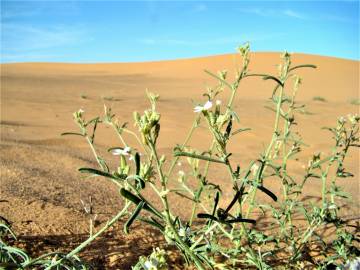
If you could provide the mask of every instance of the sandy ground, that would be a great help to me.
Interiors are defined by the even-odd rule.
[[[1,132],[0,155],[1,182],[0,199],[8,201],[0,203],[0,214],[10,220],[22,246],[35,256],[45,251],[59,250],[68,251],[88,236],[89,218],[84,212],[80,200],[86,201],[92,195],[98,222],[103,223],[116,213],[122,204],[118,191],[112,184],[104,179],[86,179],[76,170],[80,167],[96,166],[86,142],[74,137],[60,137],[61,132],[78,130],[72,120],[72,113],[81,108],[85,110],[85,116],[89,119],[102,113],[104,104],[111,106],[121,122],[132,122],[132,112],[136,110],[142,112],[148,105],[144,95],[146,88],[161,95],[158,109],[162,115],[162,132],[159,140],[160,152],[170,157],[174,145],[183,141],[195,115],[193,111],[194,102],[205,102],[201,96],[207,86],[213,86],[216,82],[202,71],[206,69],[214,72],[225,69],[229,70],[229,77],[233,78],[233,71],[239,61],[237,54],[183,60],[141,63],[87,64],[32,63],[1,64]],[[332,144],[331,136],[320,127],[335,125],[337,117],[352,113],[359,113],[359,106],[351,104],[350,99],[359,99],[359,62],[334,58],[300,54],[293,54],[293,64],[314,64],[319,67],[315,70],[309,69],[298,71],[303,80],[298,100],[307,104],[306,113],[298,116],[298,125],[296,129],[302,133],[304,141],[309,145],[299,156],[299,160],[293,164],[294,174],[300,176],[311,152],[328,152]],[[270,138],[273,125],[273,114],[264,107],[273,87],[273,82],[250,78],[242,82],[235,104],[240,120],[240,127],[252,127],[251,131],[236,137],[231,145],[234,160],[245,166],[252,160],[257,158]],[[111,230],[83,253],[83,257],[100,269],[129,269],[140,254],[149,254],[153,246],[164,245],[162,238],[153,230],[137,222],[131,236],[123,236],[121,223]],[[345,180],[343,186],[354,197],[354,203],[344,211],[344,216],[359,219],[359,151],[351,151],[346,162],[346,168],[355,174],[354,178]],[[278,53],[252,53],[250,68],[252,72],[277,74],[276,64],[280,61]],[[104,127],[95,141],[99,149],[119,145],[115,136]],[[190,143],[203,151],[209,147],[209,133],[201,127]],[[220,168],[213,168],[212,175],[214,182],[223,183],[228,180]],[[188,213],[181,200],[174,200],[174,211],[183,217]],[[305,190],[309,197],[317,195],[320,183],[316,180]],[[268,183],[275,193],[280,191],[278,186]],[[324,97],[326,101],[313,101],[314,96]],[[225,91],[221,97],[224,101],[228,95]],[[109,155],[104,154],[107,159],[114,159]]]

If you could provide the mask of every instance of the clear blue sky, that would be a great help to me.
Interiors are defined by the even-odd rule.
[[[249,40],[253,51],[279,51],[300,52],[354,59],[359,59],[359,1],[218,1],[76,1],[25,1],[1,0],[1,62],[128,62],[185,58],[235,52],[235,47]]]

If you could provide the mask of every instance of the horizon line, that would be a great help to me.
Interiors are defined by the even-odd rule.
[[[2,62],[0,54],[0,65],[7,64],[39,64],[43,63],[54,64],[130,64],[135,63],[139,64],[144,63],[156,63],[161,62],[180,61],[184,61],[188,60],[206,58],[217,57],[221,56],[234,55],[239,54],[236,52],[231,53],[223,53],[207,55],[198,56],[190,57],[181,57],[177,58],[152,60],[138,61],[93,61],[95,62],[89,61],[31,61],[18,61]],[[292,55],[304,55],[315,56],[320,57],[333,58],[341,60],[354,61],[360,62],[360,55],[357,59],[355,58],[342,57],[330,55],[326,55],[313,53],[295,52],[292,52],[286,51]],[[282,51],[250,51],[250,55],[252,53],[258,54],[256,53],[265,54],[278,54],[280,55],[287,50]]]

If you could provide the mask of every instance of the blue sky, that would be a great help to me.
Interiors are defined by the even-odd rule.
[[[1,0],[1,62],[131,62],[185,58],[235,52],[235,47],[249,40],[253,51],[285,51],[310,53],[352,59],[359,59],[359,1],[149,1],[25,1]]]

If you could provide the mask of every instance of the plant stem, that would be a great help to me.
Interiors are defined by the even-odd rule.
[[[97,232],[90,237],[73,250],[66,255],[65,257],[51,263],[51,265],[46,268],[45,269],[45,270],[49,270],[58,265],[64,260],[69,259],[78,253],[88,245],[95,239],[108,229],[126,213],[127,209],[131,204],[131,202],[127,202],[127,203],[122,210],[109,221],[106,224],[106,225]],[[33,261],[32,261],[27,264],[23,266],[24,268],[31,265]]]
[[[264,172],[266,167],[266,162],[267,162],[272,149],[273,145],[275,142],[277,137],[280,114],[281,104],[282,104],[283,92],[284,89],[281,85],[277,103],[275,120],[273,134],[269,145],[265,153],[265,156],[263,160],[265,163],[264,167],[262,171]],[[257,185],[262,175],[258,174],[255,180],[256,184],[256,185],[252,187],[252,191],[249,206],[247,210],[245,218],[248,218],[254,206],[255,198],[256,197]]]
[[[168,202],[166,193],[164,196],[160,196],[160,200],[161,199],[165,209],[166,222],[174,236],[176,241],[191,258],[194,262],[198,269],[202,270],[206,270],[205,269],[202,263],[199,259],[194,253],[180,237],[178,233],[173,224],[173,222],[171,216]],[[158,172],[160,177],[160,181],[162,186],[162,190],[163,192],[167,190],[166,181],[161,166],[155,146],[153,142],[149,140],[149,144],[153,155],[154,155],[157,167]]]
[[[197,126],[197,123],[200,117],[201,116],[197,116],[193,123],[193,124],[185,140],[181,146],[181,148],[185,146],[188,142],[192,136],[193,133]],[[174,158],[167,173],[167,175],[169,178],[174,168],[180,157],[179,156]]]

